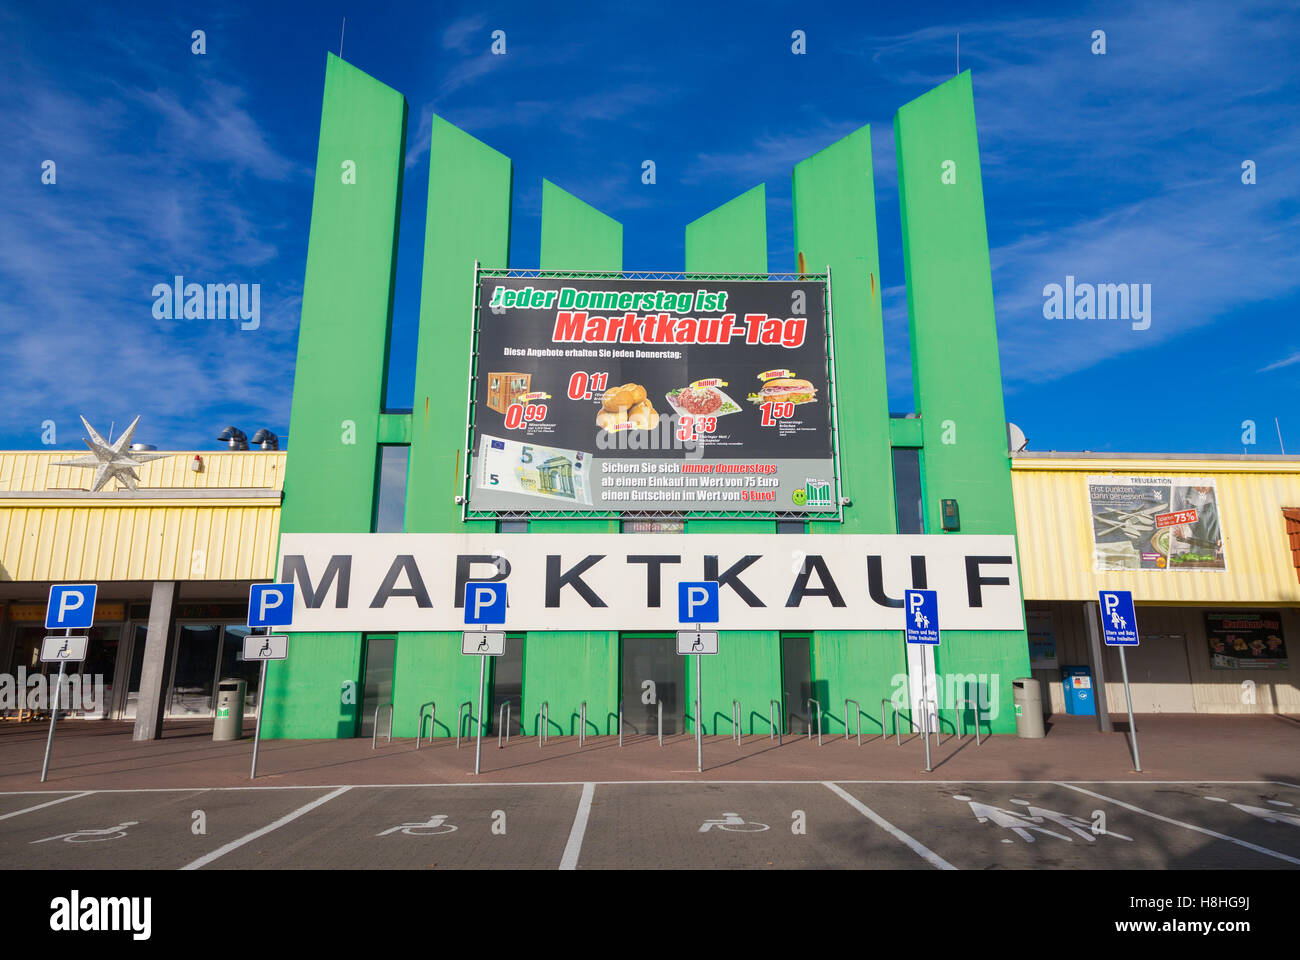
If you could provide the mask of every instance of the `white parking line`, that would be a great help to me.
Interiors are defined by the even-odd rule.
[[[576,870],[579,856],[589,817],[595,784],[591,782],[585,782],[583,788],[575,818],[559,867],[560,870]]]
[[[351,789],[351,787],[343,786],[293,811],[270,824],[228,843],[181,868],[183,870],[196,870],[249,842],[281,827]]]
[[[0,820],[3,820],[30,812],[45,808],[71,800],[87,796],[96,791],[85,791],[63,797],[40,804],[2,815],[0,815]]]
[[[1058,785],[1127,809],[1161,821],[1232,843],[1243,847],[1300,866],[1300,859],[1245,841],[1234,838],[1211,830],[1163,816],[1125,802],[1099,794],[1065,782],[1060,782]]]
[[[899,840],[937,869],[956,870],[957,868],[904,832],[887,821],[835,783],[823,781],[824,785],[864,816]]]

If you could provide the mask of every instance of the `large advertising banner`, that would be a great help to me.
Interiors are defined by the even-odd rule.
[[[1189,477],[1154,477],[1105,475],[1087,477],[1094,541],[1094,568],[1096,572],[1131,570],[1226,570],[1216,486],[1213,478]]]
[[[681,280],[480,275],[472,428],[469,435],[467,501],[471,512],[536,511],[594,512],[631,511],[839,513],[833,449],[825,279],[734,280],[704,276]]]
[[[1289,666],[1279,610],[1256,610],[1252,611],[1206,611],[1205,616],[1206,632],[1211,654],[1211,667],[1221,669],[1285,669]]]
[[[471,581],[505,582],[508,593],[506,627],[523,630],[677,630],[679,582],[717,581],[722,630],[902,630],[904,590],[918,587],[937,591],[943,630],[1021,630],[1024,626],[1015,541],[1010,535],[807,535],[796,537],[749,534],[627,536],[620,534],[531,534],[284,534],[281,538],[281,579],[296,584],[292,631],[461,631],[464,623],[464,585]]]

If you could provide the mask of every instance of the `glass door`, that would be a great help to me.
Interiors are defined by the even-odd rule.
[[[623,701],[625,733],[657,735],[659,711],[662,702],[663,734],[670,735],[684,731],[685,662],[688,658],[676,654],[675,639],[672,635],[656,634],[652,635],[622,635],[621,640],[621,694]]]
[[[814,697],[811,669],[811,642],[808,636],[783,636],[781,640],[784,713],[787,734],[806,734],[812,725],[808,700]]]
[[[391,703],[395,670],[396,637],[391,636],[366,636],[362,706],[357,735],[361,737],[371,737],[374,729],[375,711],[382,704]],[[380,729],[386,731],[388,722],[385,716],[380,722]]]
[[[176,718],[207,718],[213,715],[213,688],[218,661],[221,626],[212,624],[183,624],[178,627],[177,646],[172,682],[167,704],[167,715]]]
[[[503,656],[489,658],[491,675],[488,683],[489,701],[486,707],[489,711],[487,733],[498,733],[498,719],[504,720],[503,705],[509,703],[509,715],[508,728],[512,736],[521,733],[522,709],[522,684],[524,661],[524,634],[506,634]]]

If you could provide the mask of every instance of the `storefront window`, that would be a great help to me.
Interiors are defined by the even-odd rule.
[[[920,452],[917,448],[899,448],[892,450],[897,529],[898,534],[921,534],[925,532],[922,508],[922,497],[920,467]]]
[[[218,653],[218,641],[222,627],[214,625],[182,625],[179,629],[179,641],[167,711],[168,715],[180,718],[211,717],[214,677]]]

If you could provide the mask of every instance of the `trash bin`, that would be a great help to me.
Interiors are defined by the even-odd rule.
[[[1040,684],[1035,678],[1017,678],[1012,681],[1017,736],[1028,739],[1043,738],[1045,733]]]
[[[238,678],[227,678],[219,681],[213,735],[213,741],[242,739],[243,734],[242,727],[247,684],[246,680]]]
[[[1093,687],[1090,666],[1082,665],[1060,667],[1067,714],[1094,716],[1096,711],[1095,707]]]

